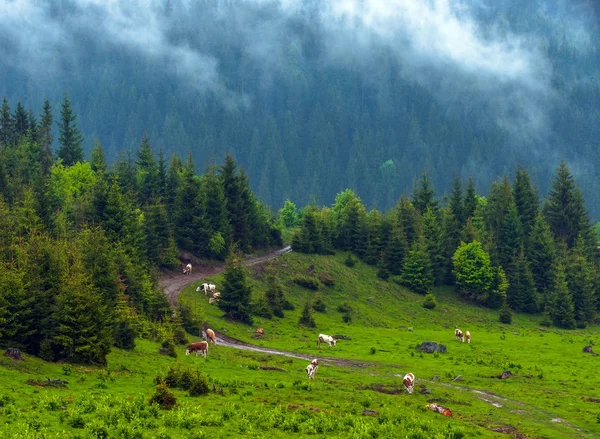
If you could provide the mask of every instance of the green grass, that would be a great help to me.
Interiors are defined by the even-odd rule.
[[[231,322],[203,295],[195,292],[196,284],[190,285],[181,296],[215,330],[256,345],[315,356],[355,360],[365,367],[345,366],[322,360],[315,381],[308,382],[304,369],[308,361],[210,345],[208,358],[184,356],[184,347],[178,347],[178,359],[157,355],[159,344],[139,339],[133,352],[115,350],[110,354],[108,370],[48,363],[31,357],[19,363],[5,358],[0,359],[0,437],[137,437],[141,438],[246,437],[338,437],[348,438],[512,437],[492,430],[503,428],[514,436],[517,432],[532,437],[562,438],[593,437],[600,435],[600,404],[584,399],[600,397],[600,382],[596,377],[600,358],[582,352],[583,345],[594,344],[600,331],[594,326],[584,330],[564,331],[539,327],[540,316],[515,315],[511,326],[498,323],[497,312],[463,303],[447,287],[435,290],[438,306],[432,311],[422,307],[424,296],[414,294],[391,282],[377,280],[374,268],[360,263],[350,269],[343,264],[346,254],[326,257],[290,253],[270,263],[269,270],[281,280],[287,298],[297,307],[282,319],[256,319],[252,327]],[[147,405],[158,375],[164,375],[175,362],[198,369],[208,378],[212,392],[200,397],[188,397],[185,391],[174,390],[180,406],[168,413]],[[297,326],[305,301],[323,293],[328,311],[314,314],[317,327],[312,329]],[[326,271],[336,280],[333,286],[320,286],[317,292],[307,290],[293,283],[293,276],[310,276],[306,268],[314,264],[314,276]],[[336,348],[315,347],[318,333],[348,335],[352,340],[339,340]],[[446,354],[422,354],[414,347],[427,339],[447,345]],[[67,379],[67,387],[59,389],[26,385],[27,379]],[[412,371],[418,378],[414,395],[400,393],[402,375]],[[255,295],[264,291],[265,266],[250,270]],[[433,400],[453,410],[452,419],[425,409],[425,405]],[[345,300],[353,309],[353,322],[346,325],[337,309]],[[454,340],[454,327],[471,331],[473,342],[469,345]],[[510,369],[514,376],[505,380],[490,378]],[[263,339],[254,338],[257,326],[266,329]],[[365,409],[376,411],[378,417],[362,416]],[[207,279],[218,286],[222,284],[220,275]],[[420,393],[425,386],[432,394]],[[282,370],[262,370],[266,366]],[[462,381],[451,381],[460,374]]]

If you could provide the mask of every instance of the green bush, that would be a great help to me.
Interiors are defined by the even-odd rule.
[[[312,290],[318,290],[319,286],[319,284],[317,280],[310,278],[302,276],[296,276],[298,277],[294,277],[293,282],[305,288]]]
[[[423,307],[427,309],[434,309],[437,305],[435,297],[431,291],[425,295],[424,303],[423,301]]]
[[[345,261],[344,262],[346,266],[350,267],[354,267],[356,263],[356,260],[353,258],[351,253],[348,253],[348,255]]]
[[[377,272],[377,277],[385,281],[387,281],[388,280],[390,276],[390,272],[383,266],[379,268]]]
[[[129,323],[125,321],[120,321],[117,326],[114,333],[114,346],[121,349],[128,350],[133,350],[135,347],[135,340],[136,334],[135,330]]]
[[[159,407],[164,410],[169,410],[173,408],[177,404],[176,398],[173,392],[167,386],[166,382],[162,381],[156,387],[155,393],[151,397],[149,401],[150,404],[158,404]]]
[[[310,300],[307,300],[302,313],[299,320],[299,324],[302,325],[312,328],[316,328],[316,324],[315,321],[313,317],[312,308]]]
[[[512,313],[507,303],[504,303],[500,311],[499,316],[499,321],[502,323],[507,324],[511,324],[512,322]]]
[[[316,298],[314,303],[312,306],[314,310],[318,312],[325,313],[326,311],[326,305],[322,294],[318,294]]]
[[[175,358],[177,357],[177,354],[175,350],[175,345],[173,341],[174,340],[168,339],[164,341],[163,342],[160,349],[159,350],[159,354],[164,355],[166,355]]]

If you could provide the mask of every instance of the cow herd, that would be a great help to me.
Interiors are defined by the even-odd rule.
[[[187,346],[186,355],[193,353],[197,355],[201,355],[206,358],[208,351],[208,345],[210,341],[216,346],[216,333],[208,327],[205,332],[206,341],[194,342]],[[204,292],[205,295],[210,296],[209,303],[213,303],[219,300],[221,294],[216,291],[216,285],[205,283],[195,289],[198,292]],[[413,373],[407,373],[403,378],[403,387],[407,393],[412,394],[414,390],[415,377]],[[336,346],[336,339],[333,335],[319,334],[317,340],[317,345],[320,349],[320,345],[324,343],[328,344],[330,349]],[[317,359],[313,359],[310,364],[306,367],[306,372],[309,380],[315,378],[319,363]],[[471,341],[471,335],[469,331],[464,332],[456,327],[455,332],[455,340],[470,343]],[[184,274],[191,274],[191,264],[188,264],[184,270]],[[259,327],[260,335],[264,334],[264,330]],[[189,272],[185,272],[189,266]]]

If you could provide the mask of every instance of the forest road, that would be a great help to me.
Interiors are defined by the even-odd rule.
[[[197,266],[193,268],[192,274],[188,275],[183,274],[179,271],[171,272],[162,274],[159,283],[164,292],[167,296],[169,301],[172,306],[176,306],[179,295],[186,286],[203,278],[220,273],[224,270],[225,263],[221,263],[213,266],[199,267]],[[250,266],[264,262],[282,255],[291,251],[291,246],[288,245],[261,256],[251,257],[244,260],[244,265]]]

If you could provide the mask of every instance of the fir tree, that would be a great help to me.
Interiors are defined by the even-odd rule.
[[[414,291],[421,294],[425,294],[430,290],[433,285],[434,281],[428,252],[425,249],[424,239],[422,238],[414,243],[405,260],[403,265],[401,277],[402,283]]]
[[[438,203],[435,197],[435,191],[429,180],[427,174],[423,171],[417,187],[413,191],[413,197],[412,199],[414,207],[423,215],[429,207],[432,209],[434,213],[438,211]]]
[[[150,143],[148,136],[144,134],[139,150],[137,151],[136,172],[136,184],[138,195],[138,201],[140,205],[155,202],[159,192],[158,169]]]
[[[423,233],[425,241],[425,246],[429,257],[434,284],[438,285],[442,284],[444,277],[444,250],[442,240],[442,233],[437,216],[436,215],[432,208],[428,207],[423,216]]]
[[[311,302],[307,299],[304,307],[298,322],[301,325],[306,326],[310,328],[315,328],[316,324],[313,315],[313,308]]]
[[[466,219],[465,215],[465,211],[463,203],[463,196],[462,185],[460,180],[458,176],[454,176],[452,184],[452,190],[449,197],[448,202],[448,207],[453,216],[455,217],[458,224],[462,225]]]
[[[90,165],[91,163],[92,170],[98,174],[105,174],[107,169],[106,157],[102,146],[100,141],[96,141],[92,148]]]
[[[584,205],[584,199],[582,191],[576,185],[573,176],[567,167],[566,163],[563,159],[558,169],[546,202],[543,210],[545,218],[556,239],[565,242],[570,249],[573,246],[578,235],[582,234],[588,243],[590,241],[590,224],[587,211]]]
[[[473,177],[469,177],[463,201],[464,215],[466,219],[474,217],[478,204],[478,195],[477,195],[474,182]]]
[[[279,282],[275,279],[271,279],[268,284],[267,290],[265,294],[267,301],[274,315],[283,319],[284,315],[285,299],[282,288]]]
[[[54,156],[52,148],[54,138],[52,132],[53,116],[51,106],[47,98],[44,102],[43,111],[39,128],[39,141],[41,154],[40,155],[40,161],[42,165],[42,171],[44,174],[48,174],[54,161]]]
[[[62,106],[61,115],[61,119],[59,123],[59,142],[60,146],[58,150],[58,156],[62,161],[63,165],[67,166],[71,166],[76,163],[84,160],[83,146],[83,138],[77,127],[76,118],[72,111],[70,102],[67,96],[65,94]]]
[[[571,250],[568,255],[566,267],[566,278],[569,290],[573,299],[575,319],[579,322],[591,322],[595,314],[596,309],[595,292],[595,272],[593,264],[589,262],[586,256],[585,243],[583,238],[580,234],[574,246]]]
[[[223,288],[221,298],[218,303],[219,308],[226,313],[224,314],[231,319],[240,321],[251,325],[253,321],[251,314],[251,309],[250,302],[252,291],[247,279],[244,267],[238,254],[232,253],[228,258],[223,277]]]
[[[0,109],[0,144],[11,145],[14,141],[14,124],[12,115],[10,107],[7,98],[3,96],[2,106]]]
[[[575,327],[574,307],[571,295],[568,289],[564,267],[559,265],[556,271],[556,275],[553,289],[550,298],[548,311],[554,325],[561,328],[570,329]]]
[[[511,262],[510,273],[508,277],[509,285],[507,296],[508,302],[512,309],[522,312],[533,313],[538,312],[538,303],[537,294],[533,277],[528,263],[524,255],[523,250],[519,254],[514,256]]]
[[[556,254],[555,245],[550,228],[540,214],[536,219],[530,235],[527,256],[530,263],[531,270],[536,289],[540,293],[544,299],[544,303],[548,305],[548,298],[554,286],[554,281]]]
[[[403,230],[399,227],[395,227],[390,237],[389,242],[384,254],[383,265],[387,272],[396,275],[400,274],[403,266],[406,255],[408,252],[408,244]]]
[[[516,208],[519,216],[526,248],[528,247],[529,237],[534,226],[539,210],[539,202],[537,194],[531,183],[529,175],[526,170],[522,168],[518,168],[516,172],[514,187],[514,196]]]

